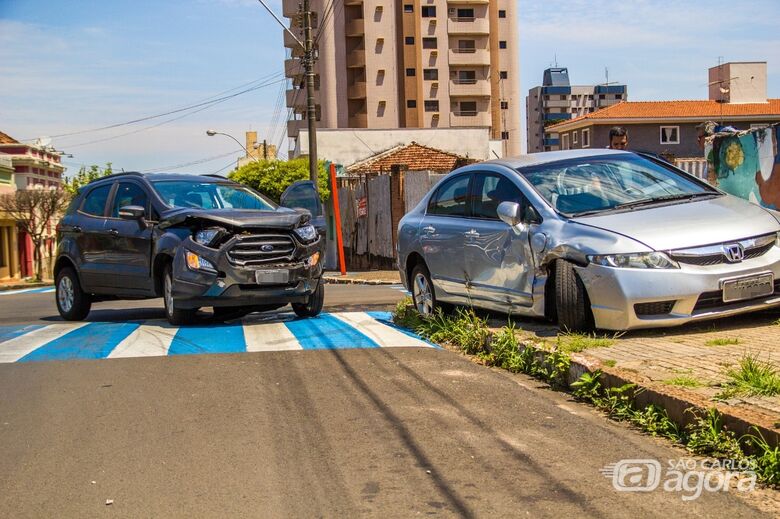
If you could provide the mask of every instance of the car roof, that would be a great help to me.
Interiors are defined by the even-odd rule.
[[[126,172],[123,172],[105,176],[94,180],[89,184],[126,177],[128,178],[139,177],[151,182],[162,181],[170,181],[174,180],[203,183],[234,183],[233,181],[220,175],[200,175],[181,173],[166,173],[162,172],[156,173]]]
[[[482,162],[481,164],[493,164],[502,165],[514,169],[570,159],[595,157],[596,156],[610,156],[633,155],[630,151],[615,150],[602,148],[594,148],[592,149],[586,149],[555,151],[534,153],[513,157],[509,157]]]

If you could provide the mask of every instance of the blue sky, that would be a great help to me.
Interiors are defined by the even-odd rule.
[[[111,163],[126,170],[170,170],[174,166],[195,163],[175,170],[202,173],[227,172],[240,152],[235,142],[222,136],[207,137],[204,131],[210,127],[242,139],[245,130],[256,130],[261,136],[273,133],[272,144],[279,140],[282,117],[271,127],[280,90],[284,56],[281,29],[256,0],[59,0],[0,0],[0,130],[18,139],[67,134],[115,124],[173,110],[254,86],[268,85],[187,116],[183,113],[113,129],[53,138],[53,145],[75,156],[64,160],[72,174],[82,165]],[[720,55],[726,61],[768,61],[769,97],[780,97],[780,3],[776,0],[739,1],[603,0],[527,0],[520,3],[521,87],[523,94],[541,81],[542,71],[557,58],[558,65],[568,67],[573,84],[603,83],[607,66],[611,80],[628,84],[630,100],[703,99],[707,96],[707,68],[716,64]],[[272,7],[281,14],[281,0],[270,0]]]

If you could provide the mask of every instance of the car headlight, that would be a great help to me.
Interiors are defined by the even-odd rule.
[[[305,242],[314,241],[318,235],[317,231],[314,226],[310,225],[306,225],[295,229],[294,231],[298,237]]]
[[[216,272],[216,268],[211,262],[195,253],[190,251],[186,251],[186,260],[188,268],[192,270],[200,270],[211,271]]]
[[[680,269],[679,264],[671,259],[668,255],[662,252],[648,252],[644,253],[623,254],[605,255],[600,255],[588,256],[591,263],[603,266],[619,268],[667,269]]]
[[[776,236],[775,245],[779,247],[780,247],[780,232],[778,232],[777,234],[776,232]]]
[[[217,227],[213,228],[203,229],[196,232],[193,237],[194,241],[200,244],[207,246],[211,245],[215,240],[225,232],[225,229]]]

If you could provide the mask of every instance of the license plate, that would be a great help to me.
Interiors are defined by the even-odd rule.
[[[255,273],[255,279],[257,284],[284,284],[288,283],[289,277],[289,272],[286,270],[257,270]]]
[[[736,301],[747,300],[764,296],[771,295],[774,291],[773,273],[768,273],[759,275],[730,280],[723,282],[723,301],[727,303]]]

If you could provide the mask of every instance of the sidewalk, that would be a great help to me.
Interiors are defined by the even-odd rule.
[[[401,283],[400,274],[398,271],[376,271],[348,272],[344,277],[338,272],[329,271],[324,274],[325,283],[344,284],[390,285]]]
[[[741,360],[751,356],[775,369],[780,378],[780,313],[776,310],[666,329],[630,332],[620,336],[605,335],[613,340],[611,345],[598,347],[592,340],[592,346],[572,355],[572,360],[588,370],[601,369],[606,375],[620,383],[631,382],[646,390],[648,401],[661,401],[670,413],[684,417],[686,409],[692,406],[703,408],[716,407],[739,429],[746,429],[752,424],[780,436],[780,395],[768,396],[731,396],[724,399],[715,397],[725,390],[732,379],[727,372],[732,369],[739,370]],[[522,334],[524,338],[550,347],[556,344],[557,327],[538,321],[521,321],[516,324],[523,329]],[[560,341],[577,340],[563,336]],[[494,322],[495,327],[506,323]]]

